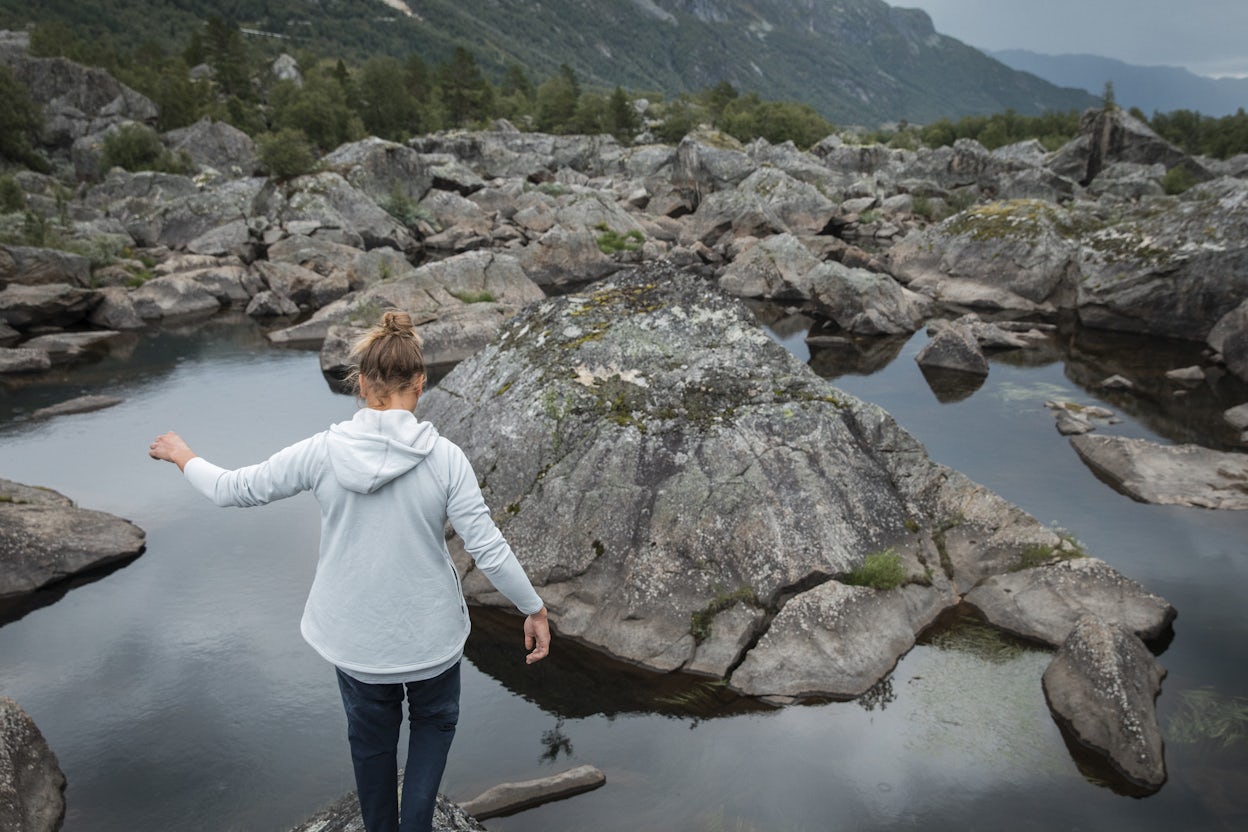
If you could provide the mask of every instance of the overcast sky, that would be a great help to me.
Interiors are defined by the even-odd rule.
[[[1248,78],[1248,0],[888,0],[892,6],[922,8],[932,17],[936,30],[980,49],[997,50],[1016,48],[1047,54],[1090,53],[1141,65],[1182,66],[1200,75],[1234,75]]]

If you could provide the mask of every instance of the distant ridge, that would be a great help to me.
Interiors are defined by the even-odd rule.
[[[1248,109],[1248,79],[1216,79],[1198,75],[1179,67],[1134,65],[1110,58],[1085,54],[1047,55],[1024,50],[1004,50],[985,53],[1011,67],[1032,74],[1059,86],[1076,87],[1100,96],[1106,81],[1113,81],[1116,103],[1125,107],[1138,107],[1147,114],[1180,110],[1193,110],[1209,116],[1233,115],[1239,107]]]

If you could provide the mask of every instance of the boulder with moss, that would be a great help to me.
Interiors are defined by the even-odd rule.
[[[686,670],[725,676],[741,692],[787,700],[811,696],[853,697],[877,682],[914,643],[914,636],[981,576],[1021,566],[1028,550],[1059,547],[1062,539],[1021,510],[925,456],[924,448],[882,411],[834,388],[765,335],[745,307],[704,280],[664,264],[649,264],[614,276],[573,295],[546,299],[507,323],[492,344],[459,365],[423,397],[418,413],[468,452],[496,518],[546,600],[559,632],[657,671]],[[886,552],[895,560],[896,580],[887,587],[845,587],[869,560]],[[504,603],[480,573],[468,570],[464,590],[478,604]]]

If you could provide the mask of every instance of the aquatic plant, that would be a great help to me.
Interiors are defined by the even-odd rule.
[[[1207,687],[1180,691],[1182,703],[1178,711],[1169,721],[1166,732],[1166,741],[1180,744],[1194,744],[1206,741],[1214,743],[1223,748],[1234,746],[1248,740],[1248,697],[1227,696]]]

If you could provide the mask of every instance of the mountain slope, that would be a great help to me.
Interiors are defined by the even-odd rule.
[[[61,19],[102,32],[136,39],[135,25],[143,37],[182,43],[195,18],[222,15],[249,29],[277,34],[299,45],[359,60],[380,53],[403,56],[414,51],[432,63],[444,60],[456,44],[469,47],[488,71],[499,72],[510,63],[521,64],[538,80],[553,74],[563,62],[571,66],[585,84],[673,94],[729,81],[740,90],[809,103],[835,122],[868,124],[903,119],[918,122],[1012,109],[1027,114],[1092,106],[1096,99],[1084,91],[1063,90],[1030,75],[1009,68],[958,41],[935,32],[929,17],[920,10],[892,8],[881,0],[499,0],[224,0],[110,0],[108,10],[76,0],[45,0],[33,7],[25,0],[0,0],[0,23],[11,25],[29,20]],[[411,15],[395,9],[405,4]]]
[[[1010,67],[1033,74],[1058,85],[1079,88],[1098,94],[1102,92],[1106,81],[1113,81],[1116,103],[1126,107],[1136,106],[1147,113],[1172,111],[1182,109],[1197,111],[1205,115],[1222,116],[1233,114],[1239,108],[1248,107],[1248,79],[1217,79],[1196,75],[1183,68],[1160,66],[1141,66],[1099,56],[1082,54],[1062,55],[1046,55],[1023,50],[1006,50],[988,53]]]

